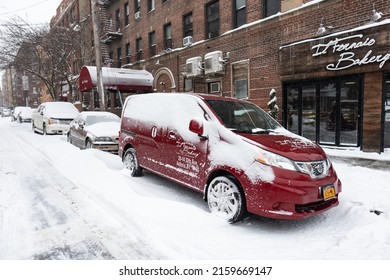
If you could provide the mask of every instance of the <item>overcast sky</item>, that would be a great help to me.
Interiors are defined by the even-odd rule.
[[[0,22],[3,22],[10,18],[14,17],[15,15],[20,17],[27,22],[31,24],[49,23],[51,18],[56,14],[56,8],[58,7],[62,0],[0,0]]]

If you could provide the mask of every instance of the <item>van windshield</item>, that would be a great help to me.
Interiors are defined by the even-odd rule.
[[[281,127],[281,125],[264,111],[260,108],[254,104],[248,103],[239,102],[232,100],[205,100],[208,104],[214,111],[219,118],[227,128],[235,131],[241,133],[257,133],[259,134],[272,132]]]

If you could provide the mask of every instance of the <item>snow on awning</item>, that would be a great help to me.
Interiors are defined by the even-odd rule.
[[[103,83],[105,89],[113,90],[128,91],[151,91],[153,88],[153,77],[151,73],[145,70],[138,70],[119,68],[114,68],[102,67],[102,71]],[[96,66],[85,66],[80,70],[79,85],[81,92],[90,91],[97,86],[97,75]]]

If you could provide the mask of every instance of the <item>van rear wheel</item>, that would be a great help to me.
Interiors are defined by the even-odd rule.
[[[129,169],[131,177],[137,177],[141,176],[142,172],[142,168],[139,166],[137,157],[135,149],[131,148],[130,148],[128,149],[127,149],[123,157],[123,162],[126,169]]]
[[[245,202],[245,198],[243,192],[241,188],[234,178],[225,176],[218,176],[211,181],[208,187],[207,194],[208,205],[211,212],[216,215],[222,217],[230,223],[234,223],[240,220],[244,217],[246,210]]]

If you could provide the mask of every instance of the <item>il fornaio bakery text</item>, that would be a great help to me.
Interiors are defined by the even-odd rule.
[[[382,54],[375,54],[371,48],[373,46],[376,44],[376,40],[368,37],[366,39],[362,34],[354,35],[342,38],[336,38],[332,40],[327,43],[321,43],[316,45],[312,47],[313,52],[312,56],[315,57],[321,56],[329,53],[338,54],[340,55],[336,63],[327,64],[326,69],[332,71],[336,71],[346,69],[355,66],[359,66],[377,63],[379,64],[379,68],[382,68],[385,64],[390,58],[390,53]],[[365,55],[361,57],[357,57],[353,50],[360,49],[361,48],[369,48]]]

